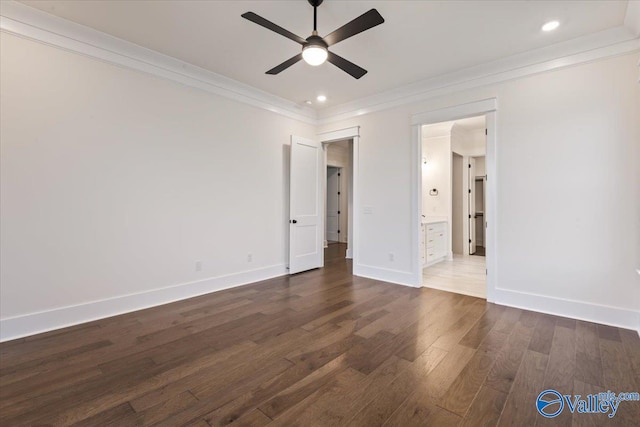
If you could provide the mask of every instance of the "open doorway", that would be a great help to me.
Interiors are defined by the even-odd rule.
[[[326,192],[325,215],[325,239],[324,243],[327,253],[349,258],[348,252],[350,231],[350,222],[353,201],[352,192],[353,148],[353,139],[347,139],[325,143],[326,163],[326,175],[325,186]]]
[[[484,298],[487,297],[485,251],[485,195],[486,118],[482,115],[474,117],[422,126],[422,214],[421,239],[423,248],[422,265],[423,286]]]

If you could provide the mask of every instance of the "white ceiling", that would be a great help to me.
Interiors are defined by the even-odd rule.
[[[312,99],[316,108],[333,106],[439,75],[623,25],[627,6],[627,0],[583,1],[326,1],[318,8],[318,28],[320,35],[325,35],[371,8],[376,8],[385,19],[386,23],[333,46],[331,50],[368,70],[368,74],[357,81],[329,63],[313,68],[302,61],[277,76],[265,75],[265,71],[298,53],[300,45],[240,17],[243,12],[252,11],[305,38],[311,34],[313,8],[305,0],[289,1],[102,1],[37,1],[29,0],[22,3],[204,68],[297,103]],[[561,28],[551,33],[540,32],[541,25],[551,19],[560,20]],[[321,93],[328,96],[326,104],[318,104],[314,98]]]

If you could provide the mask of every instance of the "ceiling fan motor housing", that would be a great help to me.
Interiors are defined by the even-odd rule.
[[[314,31],[315,34],[310,36],[306,39],[307,43],[303,46],[303,50],[304,49],[310,46],[316,46],[321,47],[325,49],[329,47],[328,46],[326,42],[322,38],[317,35],[317,32]]]

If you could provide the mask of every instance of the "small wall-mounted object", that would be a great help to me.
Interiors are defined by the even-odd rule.
[[[427,164],[427,160],[426,157],[422,157],[422,161],[423,165],[426,165]]]
[[[431,189],[430,188],[429,195],[432,196],[437,196],[438,194],[438,190],[435,188]]]

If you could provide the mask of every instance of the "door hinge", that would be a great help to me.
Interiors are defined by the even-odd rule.
[[[489,130],[485,129],[485,135],[488,135],[488,131]]]
[[[468,189],[468,193],[470,194],[471,193],[471,189]]]
[[[470,165],[469,163],[468,168],[471,168],[471,164]]]
[[[488,275],[488,269],[485,269],[485,275]]]
[[[340,172],[339,174],[338,172],[338,176],[341,176]]]
[[[471,215],[470,214],[468,215],[469,219],[471,219]]]
[[[337,214],[339,215],[341,212],[342,211],[338,211]]]
[[[337,193],[339,196],[341,194],[339,190]]]
[[[338,230],[337,232],[339,235],[340,231],[340,230]]]
[[[472,241],[473,240],[469,239],[469,243],[472,243]]]

